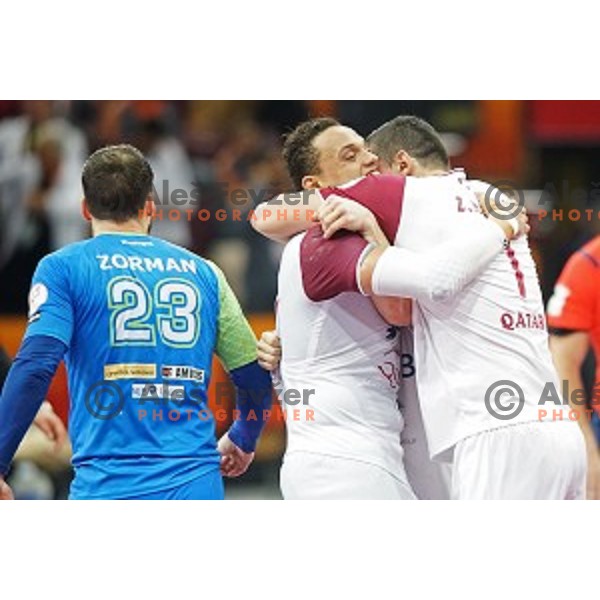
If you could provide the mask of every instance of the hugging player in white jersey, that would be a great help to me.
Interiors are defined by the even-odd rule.
[[[403,423],[396,405],[401,375],[396,333],[379,317],[368,299],[362,297],[354,285],[356,264],[363,247],[346,249],[333,258],[314,251],[323,235],[317,227],[305,235],[294,238],[285,249],[280,269],[277,320],[286,349],[282,369],[284,387],[296,389],[309,384],[316,392],[310,403],[316,417],[310,423],[288,421],[288,445],[280,478],[285,498],[330,497],[344,498],[369,497],[407,498],[395,482],[406,482],[399,439]],[[364,148],[364,140],[354,132],[330,120],[320,119],[303,124],[288,138],[285,155],[294,180],[307,189],[336,179],[340,181],[356,174],[357,167],[372,168],[373,158]],[[487,222],[478,214],[473,216],[473,232],[444,250],[419,256],[408,253],[407,257],[420,264],[424,274],[420,291],[428,297],[440,286],[439,281],[447,271],[444,259],[454,251],[463,257],[463,271],[457,270],[444,283],[453,288],[463,285],[502,249],[503,236],[500,227]],[[447,497],[441,470],[428,460],[423,436],[412,426],[409,440],[409,463],[418,473],[419,497]],[[418,421],[420,416],[416,398],[404,411]],[[312,147],[318,165],[310,165],[308,146]],[[506,221],[499,226],[513,233]],[[349,160],[342,160],[348,152]]]
[[[507,249],[507,256],[497,258],[478,280],[455,298],[435,299],[420,298],[415,311],[418,383],[432,456],[450,459],[454,456],[453,496],[459,498],[577,498],[583,495],[585,462],[581,435],[568,423],[539,423],[538,399],[546,382],[556,382],[556,376],[548,351],[541,296],[534,266],[525,240]],[[467,235],[471,226],[466,215],[479,209],[473,190],[479,185],[466,182],[463,173],[449,173],[447,164],[440,160],[438,177],[422,179],[412,178],[367,177],[348,187],[325,190],[323,196],[341,195],[357,200],[374,211],[389,240],[414,250],[427,250],[452,234]],[[367,256],[370,272],[360,274],[365,288],[381,294],[407,295],[407,286],[392,271],[397,268],[398,248],[384,249],[383,245]],[[403,119],[397,119],[381,127],[370,139],[390,170],[405,171],[416,155],[419,161],[428,156],[423,147],[422,157],[402,150],[410,141]],[[484,397],[494,383],[512,378],[523,390],[510,420],[492,404],[485,408]],[[345,219],[343,202],[327,202],[321,210],[323,224]],[[331,240],[319,250],[336,254],[345,241]],[[511,327],[509,322],[530,324]],[[434,142],[428,154],[436,154]]]

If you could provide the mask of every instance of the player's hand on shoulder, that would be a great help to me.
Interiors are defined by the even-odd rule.
[[[225,433],[218,442],[218,451],[221,456],[221,474],[227,477],[237,477],[245,473],[254,459],[255,453],[246,453],[233,443],[229,437],[228,433]]]
[[[271,372],[278,368],[281,358],[281,345],[280,340],[275,331],[264,331],[257,343],[258,363],[264,369]]]
[[[527,235],[530,231],[529,218],[527,214],[526,209],[522,207],[516,217],[517,222],[518,226],[518,233],[514,236],[517,238],[524,236],[522,235]]]
[[[519,206],[518,202],[503,193],[495,195],[485,194],[478,192],[477,197],[483,214],[502,229],[507,239],[512,240],[528,234],[530,230],[528,215],[524,206]]]
[[[367,208],[355,201],[345,198],[333,195],[328,198],[327,201],[322,204],[317,212],[317,219],[321,224],[323,232],[325,238],[330,238],[333,234],[342,229],[357,232],[363,234],[368,232],[377,225],[375,217]]]
[[[14,496],[10,487],[4,480],[1,476],[0,479],[0,500],[14,500]]]
[[[59,450],[64,444],[67,438],[67,431],[61,419],[54,411],[52,406],[48,401],[44,401],[41,406],[33,422],[33,424],[43,432],[49,440],[54,442],[55,450]]]

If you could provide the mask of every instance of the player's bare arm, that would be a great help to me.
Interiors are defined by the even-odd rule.
[[[314,222],[314,218],[319,208],[323,204],[323,200],[318,190],[314,189],[297,192],[280,194],[271,200],[259,204],[255,210],[255,219],[251,221],[253,228],[267,238],[280,243],[286,243],[291,237],[308,229]]]
[[[530,228],[527,213],[523,206],[517,212],[517,201],[508,197],[506,194],[502,194],[498,197],[494,197],[486,199],[485,194],[477,191],[476,195],[484,216],[493,220],[498,224],[505,222],[503,229],[507,235],[511,234],[508,228],[509,223],[513,229],[513,239],[529,234]],[[509,215],[516,212],[515,220],[498,219],[493,215]]]
[[[581,373],[582,366],[590,347],[589,333],[581,331],[574,331],[564,335],[553,334],[550,338],[550,346],[555,366],[561,380],[568,381],[569,389],[574,390],[584,389]],[[581,405],[572,405],[572,398],[568,400],[576,414],[580,414],[579,423],[585,440],[588,459],[587,488],[587,499],[600,499],[600,450],[590,423],[590,419],[585,412],[581,410]]]

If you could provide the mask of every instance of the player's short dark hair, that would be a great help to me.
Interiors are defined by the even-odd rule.
[[[283,150],[283,157],[294,186],[300,190],[302,186],[302,180],[306,175],[319,173],[319,151],[314,147],[313,142],[318,135],[331,127],[341,125],[338,121],[329,117],[319,117],[302,122],[292,132],[285,136]]]
[[[130,145],[124,144],[101,148],[93,153],[87,160],[83,168],[82,177],[82,184],[88,208],[92,216],[97,219],[121,222],[137,217],[153,187],[154,174],[148,161],[138,149]]]
[[[390,165],[398,151],[403,150],[423,164],[428,166],[448,168],[449,164],[449,159],[447,151],[438,133],[428,122],[415,116],[399,116],[382,125],[368,136],[367,143],[370,149]]]

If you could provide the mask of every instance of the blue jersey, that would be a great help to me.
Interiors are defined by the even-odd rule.
[[[71,489],[71,498],[124,498],[176,487],[219,468],[214,419],[206,404],[213,352],[218,354],[229,371],[256,360],[255,338],[229,286],[215,265],[181,248],[148,235],[110,233],[68,246],[42,259],[34,275],[30,295],[30,322],[25,336],[48,335],[63,341],[68,349],[65,357],[71,402],[69,421],[75,476]]]

